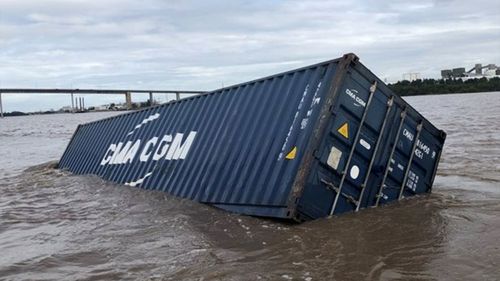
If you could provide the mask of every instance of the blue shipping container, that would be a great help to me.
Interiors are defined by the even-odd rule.
[[[164,191],[173,195],[198,201],[231,211],[251,215],[294,219],[300,221],[353,211],[372,206],[376,206],[422,193],[430,192],[446,135],[395,94],[379,79],[357,60],[355,54],[347,54],[341,58],[217,90],[200,95],[78,126],[58,166],[77,174],[94,174],[111,181],[131,186]]]

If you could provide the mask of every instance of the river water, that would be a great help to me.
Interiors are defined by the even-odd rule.
[[[53,169],[54,163],[61,155],[77,124],[106,117],[117,113],[93,113],[16,117],[0,120],[0,280],[500,280],[500,92],[492,93],[407,97],[407,101],[448,135],[432,194],[421,196],[379,208],[327,219],[322,219],[297,225],[228,213],[208,206],[172,197],[164,193],[111,184],[93,176],[75,176]]]

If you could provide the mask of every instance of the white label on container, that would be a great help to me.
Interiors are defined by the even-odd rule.
[[[350,170],[350,177],[353,179],[357,179],[359,175],[360,171],[359,167],[357,165],[353,165]]]
[[[401,171],[404,171],[404,166],[402,164],[398,163],[397,166]]]
[[[355,101],[354,105],[360,107],[358,106],[366,107],[366,102],[359,97],[358,95],[358,91],[354,89],[346,89],[345,93],[349,96]]]
[[[360,139],[360,144],[365,148],[368,150],[372,149],[371,148],[371,145],[365,140],[364,139]]]
[[[285,150],[289,141],[291,135],[296,122],[298,119],[299,114],[303,106],[304,101],[308,93],[309,88],[309,84],[307,84],[305,88],[301,99],[297,108],[297,110],[295,113],[294,118],[288,132],[284,142],[282,146],[282,150],[278,156],[278,160],[282,160],[284,157]]]
[[[419,180],[419,176],[414,173],[414,172],[410,170],[408,175],[407,184],[406,182],[406,187],[414,191],[416,191],[417,185]]]
[[[337,170],[338,166],[339,163],[342,155],[342,151],[333,146],[332,146],[327,160],[327,164],[334,169]]]

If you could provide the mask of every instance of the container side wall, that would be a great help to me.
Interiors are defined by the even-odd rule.
[[[82,125],[78,129],[60,161],[60,168],[69,170],[77,174],[94,174],[114,182],[149,189],[165,191],[173,195],[211,204],[231,211],[262,216],[289,217],[288,204],[292,184],[317,117],[338,62],[335,60],[215,91],[210,93]]]

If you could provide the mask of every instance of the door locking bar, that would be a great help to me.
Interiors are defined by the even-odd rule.
[[[375,206],[379,207],[378,206],[383,193],[384,187],[385,189],[385,184],[388,174],[390,166],[392,160],[397,146],[399,141],[399,139],[404,122],[406,118],[407,113],[406,112],[406,107],[400,114],[401,118],[396,135],[395,139],[394,140],[392,149],[387,162],[383,178],[376,197],[376,202]]]
[[[359,198],[357,201],[356,208],[355,212],[359,211],[366,187],[367,186],[371,171],[380,146],[380,143],[385,131],[387,121],[393,105],[394,101],[393,102],[394,97],[392,97],[388,100],[387,105],[387,107],[384,119],[382,124],[380,133],[377,139],[375,147],[369,164],[365,178],[361,186],[361,190]]]
[[[356,205],[357,205],[357,200],[352,196],[345,193],[341,192],[339,188],[334,185],[334,184],[327,181],[323,179],[319,180],[328,187],[327,188],[334,191],[338,194],[340,194],[353,204]]]
[[[418,140],[423,126],[423,122],[421,121],[417,126],[416,130],[416,134],[409,159],[407,164],[403,180],[400,189],[398,199],[399,200],[403,198],[403,194],[408,177],[410,169],[418,143]]]
[[[367,102],[361,119],[351,148],[346,164],[342,173],[342,177],[339,185],[338,190],[333,203],[330,209],[329,215],[333,215],[339,199],[347,174],[347,170],[348,170],[359,140],[360,134],[364,124],[369,109],[375,92],[377,87],[377,81],[374,81],[369,90],[369,97]],[[356,200],[353,201],[356,202]]]

